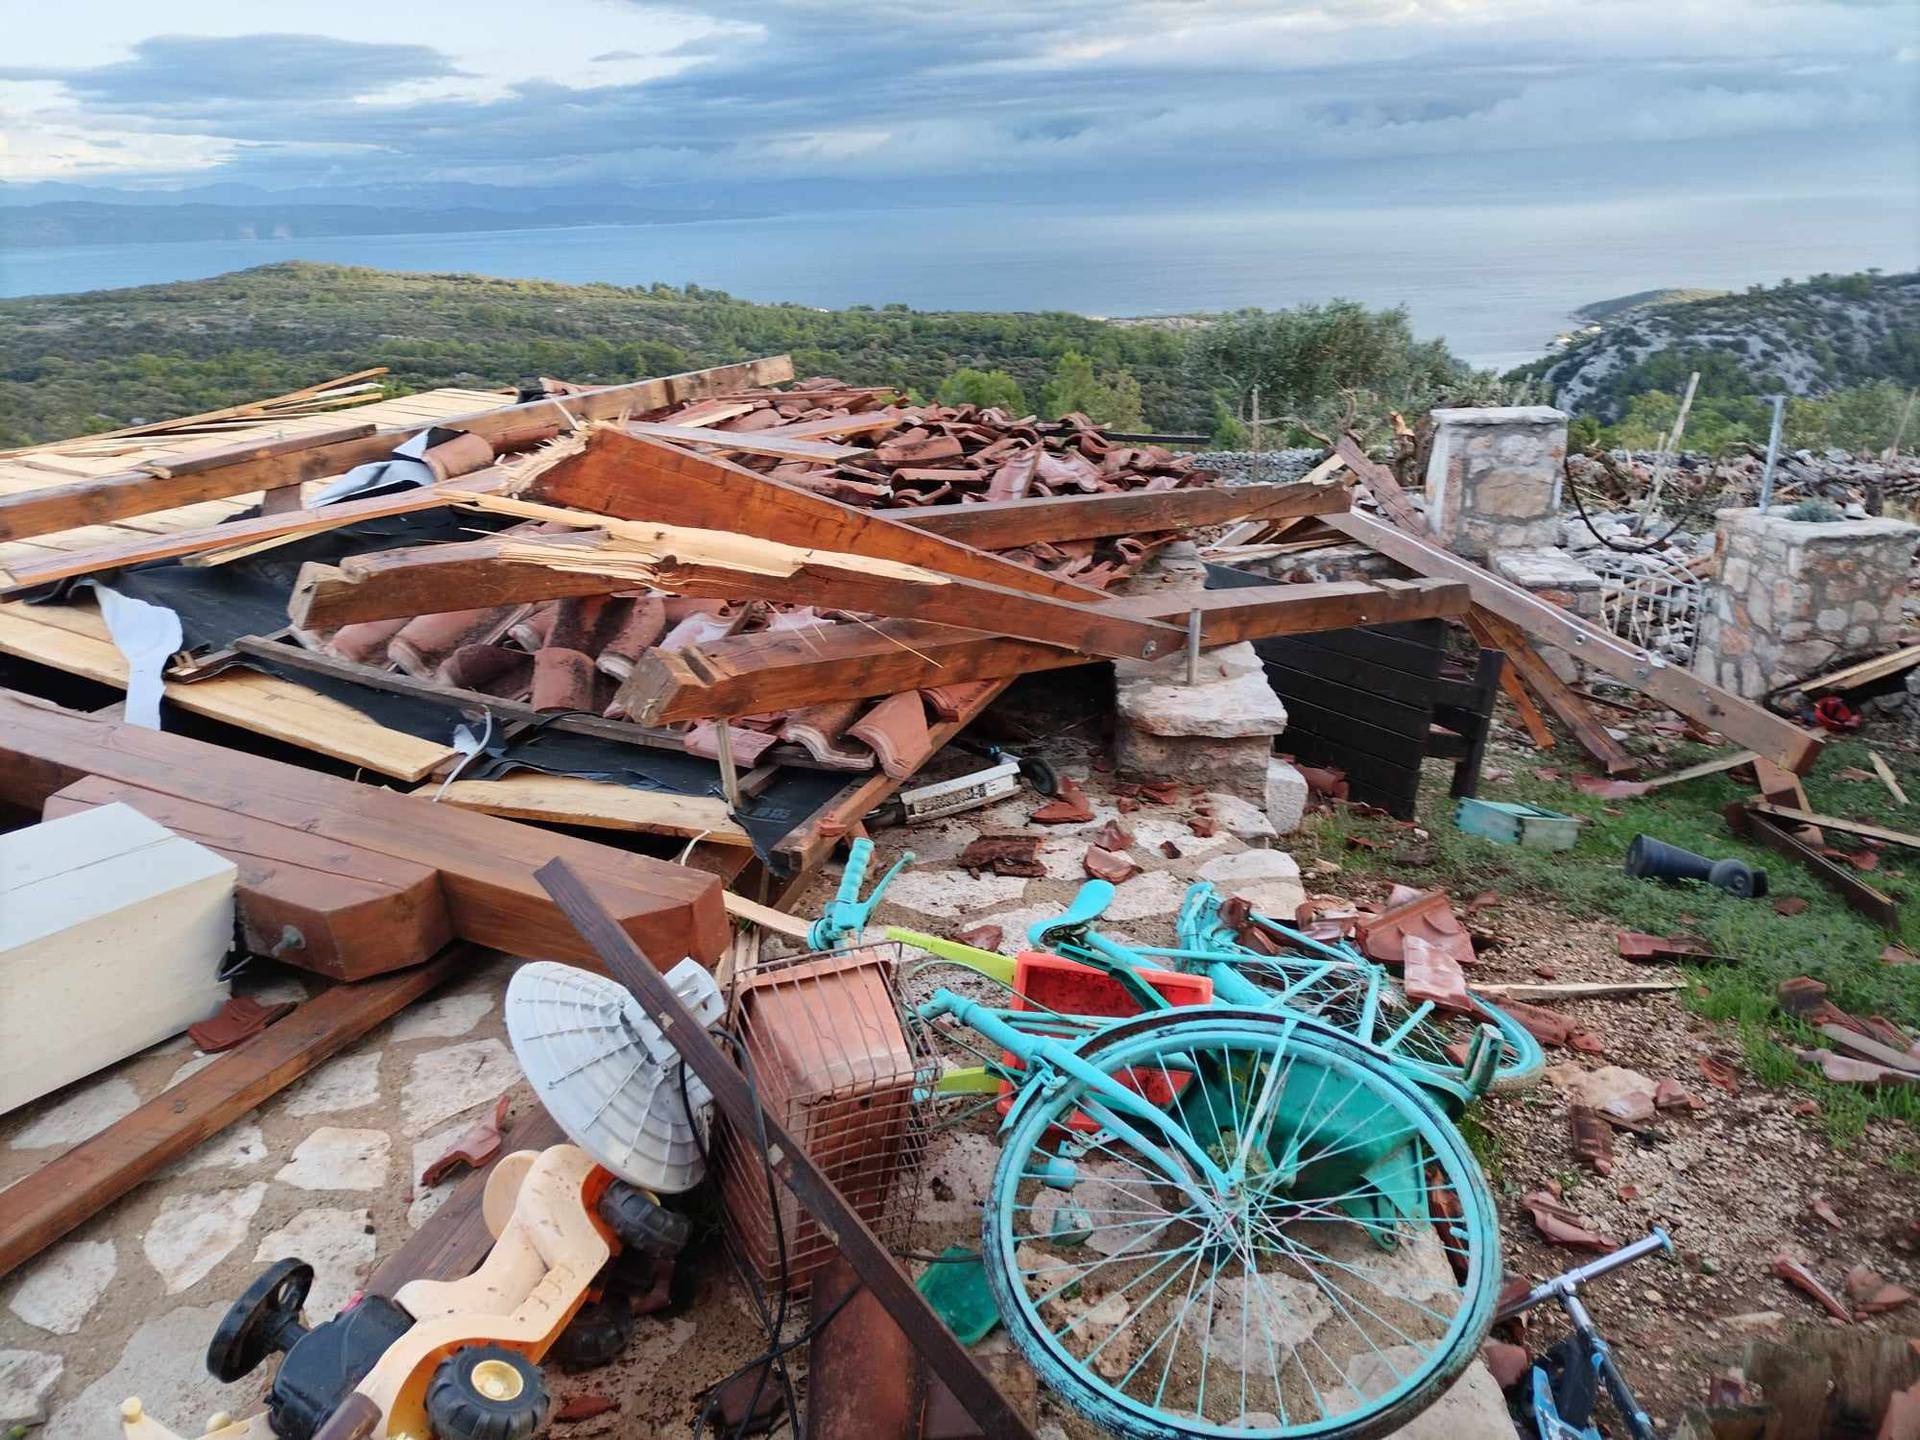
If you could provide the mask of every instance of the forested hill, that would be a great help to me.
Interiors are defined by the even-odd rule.
[[[1182,337],[1159,329],[1115,325],[1068,313],[919,312],[897,307],[834,310],[750,303],[701,287],[576,285],[449,274],[425,275],[297,262],[261,267],[201,281],[0,301],[0,443],[30,442],[226,405],[373,365],[388,365],[398,388],[409,390],[454,383],[510,383],[520,376],[544,374],[584,383],[607,383],[789,351],[801,375],[830,374],[852,382],[909,385],[929,396],[959,369],[1004,370],[1035,403],[1063,355],[1076,350],[1101,371],[1125,370],[1138,382],[1143,418],[1158,426],[1208,427],[1213,404],[1205,384],[1186,378]]]
[[[1612,424],[1625,415],[1635,397],[1654,392],[1678,394],[1692,371],[1700,371],[1702,396],[1786,394],[1812,397],[1886,381],[1899,388],[1920,385],[1920,274],[1866,274],[1823,276],[1740,292],[1660,298],[1651,303],[1591,306],[1581,313],[1600,322],[1598,329],[1577,338],[1558,352],[1515,373],[1544,380],[1560,407]]]

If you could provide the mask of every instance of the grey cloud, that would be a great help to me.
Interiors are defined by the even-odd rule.
[[[457,74],[446,56],[427,46],[350,41],[320,35],[258,34],[239,37],[158,36],[139,41],[129,59],[98,67],[63,71],[13,72],[12,78],[59,78],[78,99],[116,110],[215,107],[227,103],[344,100],[390,88],[398,82]]]
[[[897,176],[1077,177],[1178,175],[1357,159],[1373,163],[1446,155],[1711,136],[1788,134],[1869,123],[1877,105],[1889,131],[1913,119],[1912,85],[1882,49],[1853,55],[1845,89],[1794,80],[1794,68],[1834,58],[1825,31],[1806,28],[1727,60],[1709,46],[1658,48],[1636,30],[1612,53],[1542,26],[1510,35],[1437,21],[1412,26],[1374,0],[1321,0],[1314,12],[1354,27],[1341,45],[1240,44],[1225,31],[1206,43],[1207,26],[1257,24],[1305,8],[1222,0],[981,0],[963,7],[901,7],[893,0],[764,0],[752,7],[681,2],[718,27],[671,52],[683,69],[645,82],[576,88],[550,82],[524,84],[493,100],[439,97],[373,107],[346,102],[398,80],[450,73],[450,62],[431,49],[292,36],[148,40],[129,62],[61,76],[83,103],[154,128],[174,124],[246,143],[232,169],[288,182],[324,168],[328,178],[468,180],[507,183],[601,178],[620,182],[882,180]],[[1835,0],[1803,0],[1791,14],[1826,16]],[[325,153],[305,163],[289,140]]]

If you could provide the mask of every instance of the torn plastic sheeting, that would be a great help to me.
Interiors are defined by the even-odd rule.
[[[115,645],[127,663],[127,686],[123,717],[127,723],[155,730],[160,729],[160,704],[164,691],[164,669],[184,641],[180,617],[170,609],[120,592],[96,580],[82,582],[94,590],[104,622]]]

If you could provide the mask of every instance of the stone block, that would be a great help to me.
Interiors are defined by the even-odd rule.
[[[1559,506],[1566,440],[1566,415],[1550,407],[1439,409],[1433,412],[1436,429],[1425,484],[1429,523],[1436,534],[1458,553],[1477,559],[1503,549],[1554,547],[1560,537]]]
[[[1121,728],[1143,730],[1158,736],[1228,738],[1255,736],[1273,737],[1283,732],[1287,723],[1286,709],[1267,681],[1263,666],[1253,671],[1192,685],[1147,678],[1121,681],[1117,686],[1116,706]]]
[[[1309,796],[1309,788],[1305,778],[1294,764],[1276,757],[1269,759],[1267,767],[1266,803],[1268,819],[1279,836],[1294,833],[1303,819]]]
[[[1272,736],[1264,735],[1231,738],[1162,736],[1124,723],[1115,728],[1114,753],[1117,773],[1124,779],[1172,778],[1190,786],[1229,793],[1255,804],[1265,803],[1267,764],[1272,752]]]

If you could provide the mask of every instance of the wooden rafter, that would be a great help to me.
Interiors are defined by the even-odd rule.
[[[1087,663],[1091,657],[1056,647],[917,621],[889,621],[869,626],[839,625],[742,637],[675,652],[651,651],[642,656],[615,702],[649,724],[802,706],[826,701],[891,694],[910,689],[1017,676],[1029,672]],[[1467,600],[1462,588],[1439,582],[1353,582],[1236,588],[1174,598],[1117,596],[1100,607],[1113,613],[1172,620],[1200,610],[1202,644],[1212,646],[1278,635],[1462,614]]]

